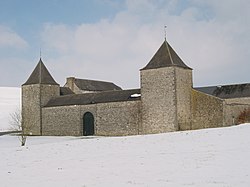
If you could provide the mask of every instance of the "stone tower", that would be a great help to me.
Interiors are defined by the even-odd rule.
[[[192,69],[187,66],[176,53],[166,40],[165,40],[161,46],[153,57],[147,65],[140,71],[141,83],[142,118],[142,134],[155,133],[160,133],[173,131],[191,129],[191,101],[192,79]]]
[[[45,66],[41,59],[40,59],[37,65],[32,73],[28,79],[22,86],[22,123],[23,129],[26,134],[38,135],[42,135],[42,108],[51,98],[55,96],[59,96],[60,92],[60,88],[59,84],[57,84]]]

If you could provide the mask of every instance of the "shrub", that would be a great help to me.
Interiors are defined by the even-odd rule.
[[[245,110],[241,112],[237,119],[237,124],[245,123],[250,122],[250,109],[245,109]]]

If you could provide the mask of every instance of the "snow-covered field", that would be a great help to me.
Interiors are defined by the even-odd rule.
[[[0,87],[0,132],[3,131],[9,130],[11,128],[9,123],[11,119],[10,116],[10,114],[19,110],[20,106],[20,102],[21,92],[20,88],[8,87]],[[1,183],[0,185],[1,187]]]
[[[95,137],[86,139],[79,137],[29,137],[25,147],[20,147],[17,137],[8,135],[0,136],[0,150],[1,154],[0,165],[0,186],[61,186],[140,186],[191,186],[204,187],[202,186],[246,187],[250,186],[250,124],[243,125],[226,128],[179,132],[154,135],[123,137]]]
[[[0,186],[7,187],[11,186],[26,187],[53,187],[58,186],[62,187],[105,186],[112,186],[116,187],[125,186],[161,186],[165,187],[188,186],[193,186],[202,187],[206,186],[217,187],[250,187],[250,124],[244,124],[233,127],[169,133],[153,135],[119,137],[28,137],[26,146],[21,147],[18,138],[12,135],[8,135],[0,136]],[[0,94],[1,102],[0,113],[16,104],[18,107],[19,101],[15,97],[11,97],[10,91],[7,90],[8,95]],[[2,122],[0,128],[6,129],[7,125]],[[7,98],[6,103],[3,98]],[[11,106],[7,106],[9,102]]]

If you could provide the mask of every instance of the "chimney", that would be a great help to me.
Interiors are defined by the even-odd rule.
[[[75,77],[68,77],[66,81],[67,88],[68,86],[74,93],[74,91]]]

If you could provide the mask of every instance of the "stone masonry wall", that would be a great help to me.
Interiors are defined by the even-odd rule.
[[[177,66],[176,71],[176,84],[177,104],[177,115],[179,130],[190,130],[191,128],[192,115],[191,108],[191,103],[192,83],[192,70],[189,69],[179,68]]]
[[[45,106],[52,97],[56,97],[60,96],[60,89],[59,85],[54,85],[42,84],[40,85],[41,89],[41,105],[42,107]]]
[[[167,67],[165,68],[151,69],[145,70],[141,70],[141,87],[142,117],[142,133],[145,134],[156,133],[160,133],[178,130],[177,118],[176,111],[177,113],[176,103],[175,80],[175,67]]]
[[[82,137],[84,128],[83,121],[83,117],[86,112],[89,112],[93,114],[94,118],[94,127],[95,135],[99,135],[96,133],[98,132],[97,127],[98,127],[97,124],[97,115],[98,117],[97,109],[97,105],[99,104],[92,104],[88,105],[81,105],[80,108],[80,133]]]
[[[127,102],[123,102],[103,103],[86,105],[49,107],[45,107],[42,109],[43,115],[43,135],[58,135],[79,136],[83,136],[83,117],[86,112],[91,112],[94,117],[95,131],[95,135],[115,136],[132,135],[138,134],[138,129],[140,126],[140,101],[131,101]]]
[[[60,94],[60,89],[59,85],[52,85],[42,84],[40,85],[41,89],[41,107],[45,106],[52,97],[58,97]],[[43,119],[41,116],[41,132],[43,132]],[[41,108],[41,113],[42,113],[42,109]],[[42,115],[44,114],[40,114]]]
[[[139,132],[141,121],[140,110],[141,106],[141,102],[139,101],[131,101],[127,102],[123,102],[103,103],[97,104],[96,128],[96,135],[113,136],[134,135],[139,134]]]
[[[41,135],[42,129],[42,124],[43,124],[41,114],[42,112],[41,107],[45,105],[51,98],[55,96],[59,96],[60,91],[59,89],[59,85],[50,85],[44,84],[46,85],[40,84],[36,84],[32,85],[23,85],[22,88],[22,112],[23,122],[24,132],[28,134],[37,135]]]
[[[40,120],[40,85],[38,84],[34,84],[36,85],[23,85],[22,88],[22,113],[23,129],[25,134],[41,135],[40,134],[40,130],[41,132],[40,125],[41,121]]]
[[[193,118],[192,129],[197,129],[208,128],[219,127],[223,126],[223,100],[209,95],[203,93],[195,90],[192,90],[192,108]]]
[[[58,107],[46,107],[42,109],[43,117],[43,135],[70,136],[81,136],[82,132],[81,128],[82,128],[81,120],[80,106],[62,106]]]
[[[235,125],[238,121],[237,120],[240,114],[245,110],[246,110],[250,109],[250,98],[248,97],[245,97],[241,98],[237,98],[229,99],[225,99],[224,106],[224,125],[227,126]]]

